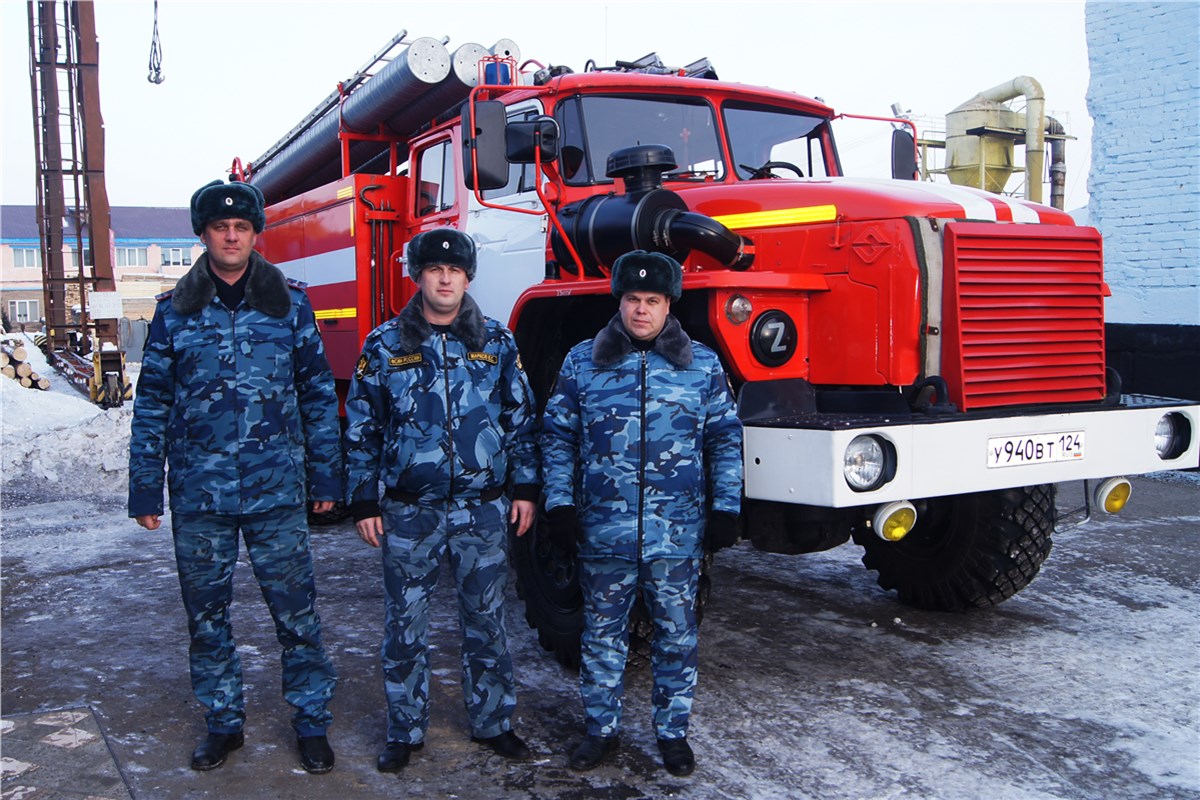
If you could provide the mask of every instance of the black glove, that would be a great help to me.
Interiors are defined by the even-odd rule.
[[[581,526],[575,505],[559,506],[549,510],[546,515],[548,531],[547,532],[550,542],[568,554],[574,554],[578,548],[578,543],[583,539]]]
[[[737,515],[726,511],[711,511],[708,517],[704,537],[704,548],[711,553],[735,544],[738,540]]]

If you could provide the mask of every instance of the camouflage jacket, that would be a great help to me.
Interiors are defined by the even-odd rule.
[[[131,431],[129,473],[129,516],[162,514],[165,461],[172,512],[244,515],[315,501],[342,498],[339,428],[334,383],[311,306],[302,288],[255,252],[251,257],[244,299],[234,311],[225,307],[217,297],[205,253],[170,293],[160,296],[150,328],[137,387]]]
[[[742,482],[742,432],[726,376],[715,353],[705,345],[691,341],[674,317],[669,317],[653,348],[645,353],[634,348],[617,315],[595,339],[576,345],[567,355],[544,413],[542,444],[546,508],[575,504],[585,534],[579,555],[649,559],[702,556],[703,529],[709,509],[739,513]]]
[[[379,484],[421,497],[421,504],[477,499],[484,491],[504,489],[511,481],[516,498],[537,499],[538,460],[534,435],[536,423],[531,391],[512,335],[503,325],[484,316],[470,296],[464,295],[462,309],[446,333],[437,333],[424,318],[421,293],[417,293],[398,316],[374,329],[366,338],[346,402],[347,427],[345,445],[347,499],[356,520],[379,515]]]

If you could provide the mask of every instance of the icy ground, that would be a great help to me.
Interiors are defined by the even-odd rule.
[[[465,740],[457,691],[455,623],[448,589],[439,597],[434,618],[437,686],[431,743],[398,782],[372,769],[382,725],[376,655],[383,593],[376,580],[377,556],[344,527],[314,532],[313,545],[328,643],[342,676],[335,714],[338,768],[321,783],[295,770],[277,689],[277,647],[248,569],[241,567],[235,616],[248,672],[255,738],[229,765],[201,779],[182,765],[201,723],[186,687],[186,643],[168,535],[148,537],[123,514],[130,407],[102,412],[44,365],[30,344],[36,371],[51,376],[53,390],[41,393],[0,378],[0,545],[4,561],[4,714],[64,705],[91,705],[98,713],[135,796],[324,797],[378,797],[393,792],[468,800],[507,798],[657,798],[1041,800],[1130,798],[1200,800],[1200,482],[1195,474],[1166,474],[1137,480],[1129,513],[1055,536],[1055,550],[1032,587],[990,612],[946,616],[904,608],[876,588],[853,546],[802,557],[767,556],[743,544],[718,556],[701,639],[701,677],[691,732],[700,767],[689,781],[672,780],[658,766],[648,719],[645,671],[629,676],[625,742],[614,764],[579,777],[564,768],[565,753],[577,738],[579,711],[572,675],[541,653],[510,587],[509,626],[520,689],[517,724],[541,756],[532,765],[501,765]],[[45,642],[46,632],[75,617],[68,649]]]

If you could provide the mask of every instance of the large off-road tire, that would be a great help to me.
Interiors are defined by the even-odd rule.
[[[580,660],[580,641],[583,625],[582,600],[576,559],[551,543],[540,531],[546,531],[543,514],[534,526],[523,536],[510,538],[510,556],[516,572],[518,596],[524,601],[526,622],[537,632],[539,644],[565,667],[578,668]],[[628,664],[643,663],[649,657],[652,628],[645,605],[639,597],[634,607],[630,620],[630,640]],[[711,580],[708,573],[712,558],[709,554],[703,559],[697,597],[697,619],[702,620],[704,607],[710,593]]]
[[[1056,516],[1054,485],[1042,485],[917,501],[918,521],[913,530],[900,542],[884,542],[868,529],[856,528],[853,537],[864,549],[863,564],[878,573],[877,583],[886,590],[895,590],[903,603],[927,610],[955,611],[993,606],[1013,596],[1033,580],[1050,552]]]
[[[537,632],[540,645],[560,663],[569,667],[578,667],[580,659],[580,638],[583,624],[582,597],[575,558],[554,545],[544,533],[547,529],[543,510],[535,525],[522,537],[510,537],[510,558],[516,571],[518,596],[524,601],[526,621]]]

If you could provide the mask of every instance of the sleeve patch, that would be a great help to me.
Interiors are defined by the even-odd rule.
[[[369,359],[367,355],[363,354],[359,359],[356,366],[355,373],[356,378],[361,379],[366,375],[369,367]]]
[[[499,357],[494,354],[483,352],[468,352],[466,358],[471,361],[482,361],[495,366],[499,364]]]
[[[413,366],[423,362],[423,356],[420,352],[407,355],[391,357],[388,360],[388,366],[391,368],[404,368]]]

